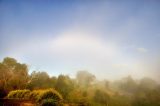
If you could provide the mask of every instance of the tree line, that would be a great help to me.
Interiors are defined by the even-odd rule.
[[[135,80],[130,76],[128,76],[119,80],[113,81],[105,80],[105,79],[100,81],[96,79],[96,76],[91,73],[87,71],[78,71],[75,78],[71,78],[70,76],[62,74],[56,77],[57,76],[49,76],[47,72],[43,71],[33,71],[30,75],[28,72],[28,68],[27,64],[19,63],[15,58],[5,57],[1,63],[0,61],[0,98],[5,98],[8,94],[10,92],[16,90],[26,90],[35,91],[53,88],[55,90],[63,97],[63,101],[65,105],[72,106],[160,106],[160,87],[159,83],[150,78],[143,78],[139,80]]]

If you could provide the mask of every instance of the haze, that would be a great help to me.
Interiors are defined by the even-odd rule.
[[[14,1],[8,0],[0,0],[0,58],[1,62],[4,57],[12,57],[21,62],[28,63],[31,72],[35,70],[45,71],[51,75],[67,74],[74,77],[77,71],[82,70],[86,70],[94,74],[99,79],[116,79],[130,75],[135,78],[150,77],[158,81],[160,76],[160,35],[160,2],[156,0],[139,1],[137,0],[133,2],[125,0],[121,1],[101,0],[100,1],[92,0],[87,1],[83,0],[77,1],[79,0],[57,1],[36,1],[26,0],[22,1],[18,0]]]

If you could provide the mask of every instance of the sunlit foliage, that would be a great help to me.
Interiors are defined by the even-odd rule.
[[[45,106],[44,104],[51,103],[49,102],[54,101],[54,104],[62,103],[63,98],[62,97],[60,93],[53,89],[48,89],[44,90],[36,90],[32,91],[28,90],[16,90],[9,92],[9,95],[8,93],[7,98],[14,99],[22,99],[29,100],[33,100],[38,104],[43,104],[42,106],[44,105]]]
[[[116,81],[103,80],[101,81],[97,80],[95,76],[87,71],[78,71],[75,79],[70,77],[71,76],[61,74],[58,77],[54,76],[50,76],[44,71],[33,71],[29,76],[28,71],[28,66],[25,64],[19,63],[16,59],[7,57],[0,63],[0,98],[24,99],[28,99],[36,102],[40,106],[78,106],[160,106],[160,84],[150,78],[145,77],[139,80],[136,80],[130,76],[121,79]]]

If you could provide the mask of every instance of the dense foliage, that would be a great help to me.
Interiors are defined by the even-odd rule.
[[[31,91],[29,90],[16,90],[9,92],[9,94],[7,96],[7,98],[11,98],[12,100],[12,98],[19,99],[29,99],[29,98]]]
[[[19,63],[16,59],[7,57],[0,63],[0,98],[5,98],[3,97],[18,99],[29,99],[41,104],[43,106],[64,106],[62,105],[69,106],[160,106],[160,87],[159,83],[150,78],[143,78],[139,80],[135,80],[130,76],[114,81],[102,80],[104,81],[98,81],[95,76],[87,71],[78,71],[76,77],[77,78],[71,78],[67,75],[59,75],[58,77],[54,76],[49,76],[46,72],[40,71],[33,71],[30,75],[28,72],[28,66],[25,64]]]
[[[14,99],[22,99],[29,100],[33,100],[38,104],[43,104],[45,106],[45,104],[49,104],[51,101],[55,103],[51,103],[53,104],[57,104],[61,103],[63,99],[61,95],[62,94],[59,94],[56,90],[52,89],[46,89],[44,90],[36,90],[32,91],[28,90],[18,90],[10,91],[8,95],[7,94],[7,98]]]

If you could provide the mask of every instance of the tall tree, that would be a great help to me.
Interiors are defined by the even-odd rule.
[[[0,74],[1,72],[0,78],[4,88],[8,90],[17,89],[23,89],[25,88],[28,81],[28,76],[29,78],[28,72],[28,68],[26,64],[22,64],[17,62],[18,61],[13,58],[7,57],[1,62],[3,63],[0,63]]]
[[[52,85],[49,75],[45,72],[39,72],[33,71],[30,76],[30,80],[27,87],[30,89],[41,89],[44,88],[42,89],[47,88],[51,88],[52,86]]]
[[[70,78],[69,76],[65,75],[59,75],[55,86],[56,90],[58,90],[63,96],[63,97],[67,99],[68,94],[73,90],[74,86],[73,82]]]
[[[83,87],[87,87],[95,80],[95,76],[87,71],[78,71],[76,77],[79,85]]]

